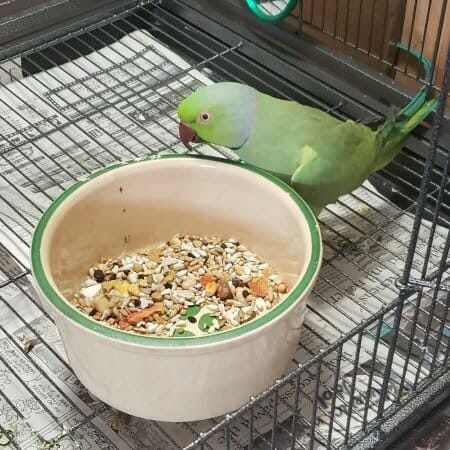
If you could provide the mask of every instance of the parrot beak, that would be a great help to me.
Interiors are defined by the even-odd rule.
[[[190,143],[196,141],[197,135],[195,131],[186,125],[180,122],[179,127],[179,135],[181,142],[185,145],[188,150],[192,150]]]

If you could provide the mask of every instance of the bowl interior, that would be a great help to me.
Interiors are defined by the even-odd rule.
[[[218,161],[185,157],[145,161],[126,165],[109,171],[89,181],[66,197],[51,217],[43,234],[40,252],[44,271],[51,285],[60,293],[77,288],[86,275],[87,268],[103,257],[115,257],[123,253],[148,248],[153,244],[167,240],[177,233],[228,237],[234,236],[267,261],[286,278],[290,287],[300,279],[311,257],[311,238],[307,221],[299,207],[290,195],[270,180],[243,166]]]

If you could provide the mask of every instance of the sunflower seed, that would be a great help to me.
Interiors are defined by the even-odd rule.
[[[196,305],[213,317],[211,324],[203,329],[200,334],[230,329],[263,314],[284,299],[288,290],[287,285],[268,263],[260,260],[256,255],[235,239],[222,240],[218,238],[195,237],[184,235],[176,235],[169,241],[153,247],[149,251],[126,255],[117,259],[101,258],[98,263],[87,269],[88,276],[78,291],[65,293],[71,303],[82,313],[91,315],[95,320],[102,321],[115,328],[119,328],[119,322],[140,311],[159,303],[163,310],[143,319],[135,325],[124,326],[126,331],[167,337],[183,331],[189,322],[196,323],[196,317],[191,316],[186,320],[187,308]],[[262,292],[254,292],[244,285],[262,277],[268,285]],[[100,311],[94,308],[94,299],[100,296],[104,298]]]
[[[261,312],[263,312],[265,309],[265,300],[259,297],[256,300],[255,304],[257,309]]]

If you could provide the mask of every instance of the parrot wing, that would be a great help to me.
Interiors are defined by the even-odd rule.
[[[334,132],[334,144],[324,150],[318,138],[317,146],[313,142],[300,148],[300,158],[296,169],[291,177],[290,183],[310,205],[315,213],[320,211],[326,204],[335,202],[340,196],[351,191],[360,186],[371,172],[376,153],[376,135],[365,127],[350,121],[338,124],[333,131],[328,129],[328,133]]]
[[[280,100],[261,94],[259,98],[259,103],[251,136],[241,148],[236,150],[237,154],[245,161],[278,174],[282,174],[290,178],[301,162],[302,158],[302,149],[306,146],[313,148],[324,159],[330,158],[335,161],[341,161],[349,153],[350,149],[346,148],[347,143],[354,146],[354,141],[364,140],[368,143],[375,133],[366,126],[352,122],[344,122],[318,109],[291,101]],[[352,140],[346,137],[347,132],[353,135]]]

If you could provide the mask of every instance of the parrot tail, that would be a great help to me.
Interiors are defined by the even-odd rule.
[[[419,62],[421,63],[424,71],[424,84],[407,105],[397,113],[391,113],[377,131],[378,136],[381,141],[381,146],[377,160],[374,169],[376,171],[384,167],[394,159],[398,152],[400,152],[409,133],[425,119],[437,106],[437,100],[426,101],[428,90],[432,83],[433,71],[432,64],[423,54],[416,50],[409,48],[409,46],[398,42],[395,46],[415,58]],[[402,117],[405,121],[400,121]]]
[[[374,171],[381,169],[391,162],[401,150],[406,139],[411,131],[415,129],[431,112],[435,110],[438,104],[437,100],[432,99],[423,104],[411,117],[404,121],[400,122],[396,122],[396,117],[388,118],[384,124],[380,128],[377,133],[381,141],[381,145],[375,166],[373,170]]]

